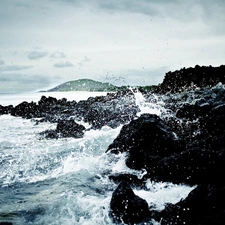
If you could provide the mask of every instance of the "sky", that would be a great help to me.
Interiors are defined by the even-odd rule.
[[[225,63],[225,0],[219,0],[95,0],[0,0],[0,93],[10,93],[31,92],[48,89],[67,81],[85,78],[93,79],[98,81],[111,83],[119,86],[124,85],[154,85],[162,82],[166,72],[199,65],[219,66]]]

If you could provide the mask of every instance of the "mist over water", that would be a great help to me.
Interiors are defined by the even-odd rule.
[[[86,131],[84,137],[79,139],[67,138],[52,140],[40,138],[39,133],[47,129],[51,129],[55,128],[56,124],[48,123],[37,123],[33,120],[28,120],[3,114],[0,118],[1,133],[0,138],[0,197],[1,201],[0,212],[0,221],[9,221],[16,225],[30,224],[41,225],[61,225],[74,224],[87,225],[92,224],[99,225],[114,224],[108,214],[111,196],[117,185],[108,178],[109,175],[121,173],[128,173],[137,175],[139,177],[143,176],[143,171],[138,171],[132,170],[126,167],[125,163],[126,153],[117,155],[105,153],[106,149],[118,135],[122,126],[115,129],[110,128],[106,126],[99,130],[92,130]],[[145,199],[149,205],[157,210],[162,210],[165,203],[170,202],[174,203],[187,196],[193,188],[188,186],[165,183],[155,183],[148,179],[145,190],[134,190],[136,194]],[[153,96],[151,101],[146,102],[144,97],[138,92],[135,93],[136,103],[143,113],[151,113],[159,115],[169,113],[164,110],[162,101]],[[97,93],[79,93],[73,92],[66,95],[63,93],[57,93],[59,98],[65,97],[69,100],[74,100],[87,99],[88,96],[94,95]],[[19,96],[12,95],[7,97],[10,99],[7,105],[26,100],[26,96],[21,95]],[[32,95],[33,101],[40,100],[40,92]],[[0,95],[0,104],[6,102],[6,98]]]

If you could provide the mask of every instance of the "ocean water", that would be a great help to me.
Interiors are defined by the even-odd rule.
[[[127,168],[125,164],[125,154],[114,155],[105,153],[108,146],[116,137],[119,133],[122,126],[115,129],[104,127],[100,130],[91,130],[86,132],[83,138],[79,139],[69,138],[54,140],[50,140],[40,139],[39,133],[47,129],[53,129],[57,124],[45,123],[36,124],[34,120],[28,120],[8,115],[1,115],[0,121],[0,221],[9,221],[16,225],[99,225],[114,224],[108,214],[111,196],[117,185],[108,179],[108,175],[123,173],[135,174],[139,177],[143,176],[143,171],[137,171]],[[176,185],[169,183],[157,183],[147,180],[145,190],[134,190],[135,193],[146,200],[151,208],[152,206],[157,210],[162,210],[167,202],[175,203],[186,196],[194,187],[182,185]],[[23,101],[38,101],[42,95],[51,96],[59,98],[65,97],[69,100],[86,100],[89,96],[104,95],[107,93],[79,92],[70,92],[65,93],[61,92],[56,94],[48,93],[35,93],[28,95],[0,95],[0,105],[7,105],[11,104],[15,105]],[[141,93],[135,92],[136,103],[144,113],[154,113],[159,115],[167,113],[163,106],[163,102],[154,96],[154,101],[147,103]],[[148,221],[153,224],[158,225],[156,221]]]

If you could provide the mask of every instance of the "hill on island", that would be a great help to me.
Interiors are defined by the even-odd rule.
[[[63,91],[61,92],[74,91],[116,91],[120,88],[116,86],[109,83],[104,83],[96,81],[89,79],[78,79],[80,80],[69,81],[59,85],[47,91],[50,92],[58,92]]]

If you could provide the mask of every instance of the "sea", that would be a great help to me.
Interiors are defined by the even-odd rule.
[[[122,125],[115,129],[106,126],[99,130],[87,130],[84,137],[79,139],[69,138],[64,138],[53,140],[41,139],[39,133],[48,129],[54,129],[57,125],[48,122],[38,123],[32,119],[25,119],[8,115],[0,115],[0,222],[11,222],[15,225],[115,225],[109,215],[109,207],[112,194],[118,184],[116,184],[108,178],[109,175],[125,173],[134,174],[141,178],[145,171],[138,171],[130,169],[125,165],[126,154],[113,155],[115,154],[105,153],[107,148],[118,135],[122,127]],[[161,182],[157,183],[149,179],[146,183],[144,190],[134,189],[135,194],[146,200],[148,204],[156,210],[163,210],[166,203],[175,203],[186,197],[194,187]],[[0,105],[16,105],[24,101],[32,102],[36,102],[40,99],[42,95],[56,97],[57,99],[66,98],[70,101],[73,100],[79,101],[84,100],[91,96],[107,95],[103,92],[48,92],[42,93],[38,93],[18,94],[0,94]],[[142,111],[138,114],[145,113],[160,114],[164,110],[162,100],[157,100],[150,104],[146,102],[144,96],[139,92],[135,93],[136,103]],[[159,225],[161,222],[152,220],[143,224],[148,225]],[[80,121],[84,126],[88,127],[88,125]]]

